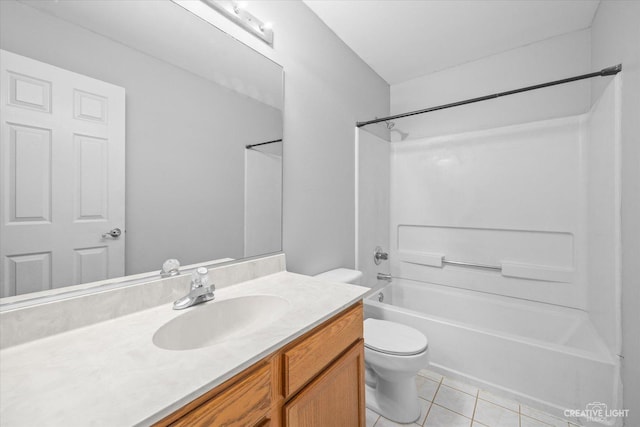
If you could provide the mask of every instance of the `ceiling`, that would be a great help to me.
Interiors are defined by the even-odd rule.
[[[460,64],[562,34],[590,27],[600,0],[378,0],[303,0],[340,38],[376,72],[391,85],[409,80]]]

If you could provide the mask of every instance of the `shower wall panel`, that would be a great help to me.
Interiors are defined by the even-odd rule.
[[[586,308],[586,212],[585,115],[492,129],[392,144],[391,179],[391,210],[392,274],[399,277],[578,308]],[[442,263],[442,259],[497,267],[503,270],[467,267]]]
[[[604,339],[611,351],[620,354],[619,326],[620,322],[620,238],[620,204],[621,200],[620,189],[620,91],[621,77],[616,77],[609,84],[595,103],[590,113],[588,125],[588,143],[586,147],[587,169],[587,217],[588,261],[587,265],[588,285],[587,299],[590,316],[595,328]]]
[[[389,273],[389,261],[382,261],[379,265],[375,265],[373,257],[374,250],[378,245],[385,251],[389,251],[389,238],[390,210],[389,203],[390,169],[390,143],[362,129],[357,130],[356,156],[357,162],[356,183],[357,201],[356,216],[357,238],[356,245],[357,251],[356,268],[362,271],[364,276],[362,284],[368,286],[374,286],[377,282],[376,276],[378,272]]]

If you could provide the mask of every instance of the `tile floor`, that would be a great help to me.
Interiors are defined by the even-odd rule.
[[[421,426],[428,427],[577,427],[581,425],[575,421],[564,420],[491,393],[465,383],[454,380],[425,369],[421,370],[417,378],[418,393],[420,398],[421,415],[415,424],[399,424],[389,420],[367,408],[366,415],[366,427],[373,427]]]

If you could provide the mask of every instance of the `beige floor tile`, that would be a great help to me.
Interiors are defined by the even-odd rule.
[[[441,385],[435,397],[434,402],[435,403],[441,406],[471,419],[474,410],[476,398],[471,395],[449,387],[445,385]]]
[[[420,411],[421,409],[420,415],[418,419],[415,423],[409,423],[405,424],[401,423],[397,423],[383,417],[368,408],[366,413],[367,427],[372,427],[375,425],[376,427],[385,426],[409,426],[422,425],[427,415],[431,402],[427,401],[423,399],[419,399]],[[371,419],[373,421],[370,425]]]
[[[554,427],[567,427],[569,421],[558,418],[547,413],[533,408],[531,408],[525,405],[521,405],[521,414],[545,423]]]
[[[473,417],[473,420],[491,427],[519,427],[519,415],[518,413],[484,400],[478,399]]]
[[[583,425],[579,420],[578,418],[574,417],[568,417],[567,419],[570,427],[583,427]]]
[[[437,382],[441,381],[443,377],[442,375],[428,369],[421,369],[417,374],[430,379],[431,379]]]
[[[367,408],[366,411],[366,427],[373,427],[380,416],[369,408]]]
[[[434,404],[429,411],[424,427],[470,427],[471,423],[471,420],[447,409]]]
[[[416,379],[416,383],[421,401],[421,415],[417,422],[412,424],[399,424],[379,416],[372,411],[372,416],[367,409],[367,427],[371,427],[371,422],[375,422],[375,427],[418,426],[423,423],[425,427],[456,427],[461,426],[468,427],[472,424],[476,427],[581,427],[574,419],[565,420],[539,410],[522,405],[516,401],[475,387],[460,381],[447,378],[427,369],[422,369]],[[434,404],[429,403],[432,399]]]
[[[460,391],[476,396],[479,390],[478,388],[469,384],[456,380],[450,378],[444,377],[443,384],[447,385],[452,388],[454,388]]]
[[[511,410],[518,412],[519,410],[519,404],[517,401],[506,398],[490,392],[484,390],[480,390],[478,395],[479,399],[482,399]]]
[[[419,397],[429,401],[433,401],[433,397],[434,397],[439,386],[439,383],[430,379],[420,376],[416,376],[416,383]]]
[[[421,408],[421,414],[419,418],[416,422],[417,424],[422,425],[424,422],[428,413],[430,406],[431,406],[431,402],[423,399],[419,399],[419,403]]]
[[[544,423],[538,420],[522,415],[521,414],[520,421],[521,419],[520,427],[549,427],[549,424]]]
[[[383,417],[380,417],[378,421],[376,423],[374,427],[415,427],[420,425],[415,423],[403,424],[394,422]]]

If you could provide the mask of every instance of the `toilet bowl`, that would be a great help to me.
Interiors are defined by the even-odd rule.
[[[416,383],[417,372],[428,365],[428,345],[427,338],[419,331],[403,324],[377,319],[369,318],[364,321],[365,356],[366,374],[366,406],[386,418],[399,423],[410,423],[416,421],[420,416],[420,409]],[[323,273],[315,276],[324,280],[358,284],[363,274],[359,271],[341,268]]]
[[[420,331],[405,325],[388,321],[369,318],[364,321],[366,379],[366,406],[394,422],[409,423],[416,421],[420,415],[420,409],[416,383],[417,372],[428,365],[428,344],[427,339]]]

